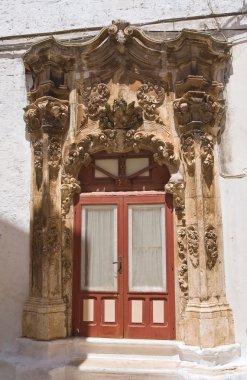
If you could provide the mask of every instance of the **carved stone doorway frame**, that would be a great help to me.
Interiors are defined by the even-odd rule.
[[[30,104],[25,108],[25,120],[32,144],[32,185],[30,295],[23,310],[23,336],[39,340],[48,340],[70,336],[72,307],[73,196],[81,191],[77,178],[80,168],[90,163],[92,154],[102,151],[114,153],[148,150],[152,152],[155,161],[169,169],[171,178],[165,190],[173,195],[175,210],[175,246],[177,339],[182,340],[187,344],[211,347],[234,342],[232,313],[225,296],[224,263],[220,201],[218,185],[217,139],[223,128],[224,117],[223,81],[228,63],[230,46],[224,42],[217,41],[208,34],[185,30],[174,39],[166,40],[154,40],[136,28],[120,22],[103,29],[97,37],[84,43],[61,43],[52,38],[37,43],[25,54],[24,61],[27,73],[32,75],[34,85],[28,95]]]

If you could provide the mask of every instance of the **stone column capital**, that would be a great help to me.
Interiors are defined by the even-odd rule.
[[[25,113],[24,118],[26,125],[27,132],[33,135],[43,132],[47,133],[50,135],[61,135],[68,130],[69,122],[69,105],[68,101],[64,100],[60,100],[49,96],[45,96],[38,99],[36,101],[24,108]]]

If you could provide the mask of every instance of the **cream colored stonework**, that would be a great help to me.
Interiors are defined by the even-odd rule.
[[[218,184],[217,140],[223,127],[224,119],[223,80],[229,57],[229,44],[214,39],[208,34],[185,30],[174,40],[154,40],[126,23],[116,23],[102,30],[96,38],[81,44],[62,44],[52,38],[35,44],[23,57],[27,72],[32,74],[33,86],[29,94],[30,103],[25,110],[25,120],[32,143],[33,163],[33,188],[32,203],[30,297],[24,308],[23,319],[23,336],[41,340],[49,340],[71,335],[72,296],[73,196],[81,191],[77,178],[80,167],[90,164],[92,154],[101,151],[122,153],[134,151],[149,150],[158,164],[167,166],[171,175],[166,191],[173,194],[175,214],[175,231],[176,303],[177,339],[183,340],[186,344],[210,347],[234,342],[232,313],[225,296],[224,269],[220,199]]]

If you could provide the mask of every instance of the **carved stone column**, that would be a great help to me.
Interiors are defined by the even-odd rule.
[[[62,297],[61,270],[62,266],[61,259],[61,196],[60,191],[61,175],[60,171],[63,144],[68,127],[68,102],[59,100],[55,98],[46,96],[38,99],[26,108],[24,117],[32,144],[33,167],[32,200],[31,231],[30,296],[24,307],[23,316],[23,335],[27,337],[42,340],[66,337],[65,318],[65,306]]]
[[[224,110],[222,101],[212,96],[208,92],[193,90],[185,93],[181,98],[176,100],[174,104],[177,127],[181,143],[181,150],[185,171],[185,214],[186,226],[179,230],[178,246],[182,249],[188,272],[188,299],[184,315],[184,334],[183,338],[186,344],[207,347],[212,347],[222,344],[228,344],[234,342],[232,313],[225,296],[223,247],[222,240],[222,228],[218,182],[218,168],[217,161],[216,140]]]

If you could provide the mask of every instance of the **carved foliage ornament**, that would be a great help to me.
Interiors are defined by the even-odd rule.
[[[178,246],[178,253],[180,261],[180,265],[178,271],[178,279],[180,288],[184,295],[187,300],[188,298],[188,270],[186,250],[186,229],[187,228],[183,227],[178,230],[178,240],[177,238]]]
[[[165,186],[165,191],[173,195],[173,200],[174,206],[178,216],[181,214],[182,217],[184,217],[185,201],[185,184],[183,181],[180,181],[176,182],[168,182]]]
[[[67,250],[70,250],[71,246],[71,239],[72,241],[71,231],[69,227],[64,226],[63,229],[63,241],[62,260],[62,281],[64,286],[70,285],[69,284],[69,282],[72,278],[72,260],[67,255]],[[64,288],[64,292],[65,294],[65,290]]]
[[[159,116],[157,109],[159,107],[163,104],[165,97],[165,90],[166,92],[168,86],[164,84],[164,87],[158,84],[154,84],[150,82],[146,82],[148,83],[145,83],[138,89],[137,94],[138,103],[142,108],[143,109],[145,118],[149,120],[156,120]]]
[[[190,175],[194,175],[195,169],[195,152],[194,139],[194,135],[191,133],[187,133],[189,134],[182,135],[181,140],[182,149],[183,153],[184,160],[186,164],[188,172]]]
[[[217,239],[216,231],[213,225],[207,225],[205,231],[205,246],[207,257],[207,266],[210,270],[211,269],[215,266],[218,256]]]
[[[207,133],[205,133],[201,135],[201,160],[203,172],[205,175],[210,174],[211,174],[214,164],[214,137]]]
[[[96,83],[92,86],[87,86],[86,83],[82,83],[79,81],[75,83],[78,89],[79,93],[82,97],[83,102],[86,107],[86,115],[92,119],[94,120],[98,118],[99,114],[100,106],[104,106],[109,98],[110,97],[110,93],[109,89],[106,84],[102,83]]]
[[[195,169],[196,150],[195,143],[199,142],[200,146],[200,155],[202,168],[202,172],[204,177],[208,176],[212,177],[212,173],[214,164],[214,151],[215,137],[209,133],[205,132],[193,131],[195,132],[191,132],[181,135],[181,142],[184,160],[186,164],[189,175],[194,175]]]
[[[39,190],[40,187],[42,182],[43,174],[43,145],[41,140],[38,140],[33,143],[34,166],[36,177],[36,183]]]
[[[115,99],[112,107],[108,104],[105,105],[105,109],[99,110],[99,127],[104,130],[105,129],[136,129],[140,127],[143,122],[142,113],[142,109],[139,107],[135,107],[135,101],[128,104],[125,100],[121,98],[122,99]]]
[[[51,170],[50,169],[50,174],[51,172],[53,178],[57,173],[58,171],[60,166],[62,155],[62,143],[61,138],[53,137],[52,136],[49,140],[48,147],[48,164]]]
[[[206,93],[202,91],[188,91],[183,97],[179,99],[174,102],[174,107],[175,113],[177,120],[178,125],[181,130],[182,127],[182,133],[185,126],[187,130],[193,128],[199,129],[204,126],[218,128],[220,124],[224,110],[224,107],[211,96]]]
[[[187,226],[187,237],[188,251],[189,257],[193,266],[196,268],[198,267],[199,263],[199,237],[197,229],[193,226],[189,226],[188,228]]]
[[[62,207],[62,216],[65,217],[68,212],[69,212],[72,201],[74,194],[79,193],[80,193],[80,185],[79,183],[72,175],[68,174],[63,174],[62,177],[61,193]]]

